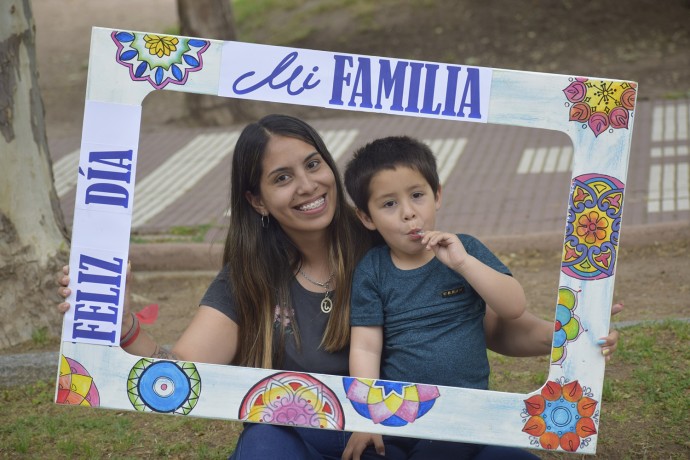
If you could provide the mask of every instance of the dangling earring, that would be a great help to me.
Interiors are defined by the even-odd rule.
[[[261,218],[261,224],[264,229],[268,228],[270,222],[270,218],[268,214],[264,215],[262,213]]]

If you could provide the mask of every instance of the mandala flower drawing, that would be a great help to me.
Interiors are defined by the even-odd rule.
[[[88,406],[97,408],[100,404],[100,397],[99,392],[93,379],[89,373],[79,362],[61,355],[59,368],[58,387],[56,395],[56,404]]]
[[[562,271],[572,277],[584,280],[593,280],[605,278],[613,275],[617,256],[618,237],[621,221],[624,184],[616,178],[603,175],[586,174],[574,178],[571,189],[562,262]]]
[[[201,391],[201,378],[194,363],[186,362],[158,361],[148,358],[141,358],[131,369],[127,382],[127,392],[130,402],[137,411],[150,411],[186,415],[190,413],[196,405],[199,399]]]
[[[115,31],[110,35],[117,48],[116,61],[129,69],[130,77],[133,81],[147,81],[156,89],[162,89],[169,84],[185,85],[190,73],[200,71],[203,67],[202,55],[210,45],[210,41],[162,35]]]
[[[530,435],[532,444],[541,446],[542,448],[552,450],[560,448],[566,451],[573,452],[588,444],[591,437],[597,434],[596,422],[598,402],[576,381],[568,383],[560,383],[556,381],[548,381],[542,389],[540,394],[534,395],[524,401],[526,407],[521,416],[525,422],[522,431]]]
[[[314,428],[326,428],[342,430],[344,426],[344,416],[342,408],[337,397],[330,388],[310,375],[292,372],[281,372],[268,377],[255,384],[244,397],[240,407],[239,419],[252,422],[281,424]]]
[[[560,287],[558,297],[558,304],[556,308],[556,316],[552,347],[551,360],[552,365],[560,365],[565,361],[567,354],[567,345],[571,342],[575,341],[584,331],[579,318],[574,312],[577,306],[577,293],[571,289],[566,287]]]
[[[606,130],[627,128],[635,106],[636,92],[636,84],[631,82],[592,80],[585,78],[573,78],[571,82],[563,91],[568,101],[567,105],[570,107],[569,120],[576,122],[583,123],[583,127],[591,129],[596,138]]]
[[[347,397],[356,411],[361,415],[377,424],[396,427],[403,426],[413,422],[430,411],[440,394],[437,386],[396,382],[359,378],[348,378],[343,381]]]

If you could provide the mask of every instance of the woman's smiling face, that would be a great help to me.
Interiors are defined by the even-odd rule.
[[[277,135],[272,135],[267,145],[262,162],[262,172],[259,195],[252,195],[248,192],[247,197],[258,212],[263,215],[268,214],[279,223],[288,236],[295,241],[295,237],[306,232],[323,231],[328,227],[334,217],[337,200],[336,180],[333,172],[315,147],[299,139]]]

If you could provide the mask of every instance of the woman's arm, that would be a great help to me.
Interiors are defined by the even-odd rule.
[[[123,349],[129,353],[135,355],[166,359],[174,359],[215,364],[230,364],[237,353],[239,329],[238,325],[223,313],[211,307],[201,305],[190,323],[172,349],[168,350],[157,343],[155,339],[143,331]],[[127,288],[122,326],[123,337],[127,336],[133,325],[133,315],[129,314],[129,293]],[[69,266],[64,266],[62,275],[58,279],[60,286],[57,293],[64,298],[70,296],[69,281]],[[63,302],[58,305],[58,310],[63,313],[71,307],[69,303]]]
[[[230,364],[235,357],[237,350],[239,329],[238,325],[223,313],[212,307],[201,305],[189,325],[172,348],[172,353],[180,359],[188,361],[222,364]]]
[[[488,306],[484,322],[485,333],[488,349],[507,356],[522,357],[548,355],[551,351],[554,327],[554,323],[537,317],[529,311],[525,311],[519,318],[511,320],[502,319]],[[618,331],[612,330],[607,337],[601,337],[602,354],[609,359],[611,354],[615,351],[619,337]],[[623,310],[623,304],[614,304],[611,311],[613,316]]]

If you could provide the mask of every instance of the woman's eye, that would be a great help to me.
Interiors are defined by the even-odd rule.
[[[276,176],[275,181],[277,183],[288,181],[289,177],[287,174],[281,174],[283,175]]]
[[[319,166],[320,162],[320,160],[310,160],[307,164],[307,169],[314,169]]]
[[[412,196],[414,199],[418,199],[424,196],[424,193],[422,192],[414,192],[412,195]]]

